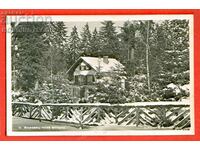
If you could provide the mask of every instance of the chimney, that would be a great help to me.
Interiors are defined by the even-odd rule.
[[[109,63],[108,58],[108,56],[103,56],[103,62],[107,64]]]

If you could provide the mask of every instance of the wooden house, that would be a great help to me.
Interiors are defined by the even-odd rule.
[[[102,76],[105,77],[109,77],[112,73],[116,73],[116,70],[123,69],[124,69],[124,66],[117,60],[113,58],[109,58],[108,56],[104,56],[103,58],[97,57],[80,57],[70,68],[67,72],[67,74],[72,83],[72,97],[83,98],[83,97],[87,97],[89,88],[93,88],[97,79],[97,74]]]

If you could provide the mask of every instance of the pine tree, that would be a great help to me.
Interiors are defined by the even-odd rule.
[[[34,87],[36,83],[37,82],[42,80],[43,76],[41,75],[43,71],[41,61],[43,56],[43,52],[47,50],[47,46],[44,42],[42,38],[46,31],[45,28],[46,28],[46,24],[45,23],[37,22],[31,23],[33,22],[23,22],[25,23],[20,23],[17,25],[13,27],[12,39],[14,39],[12,43],[12,52],[14,57],[12,57],[14,62],[17,64],[13,64],[14,70],[18,74],[16,78],[16,89],[20,89],[24,91],[27,91]]]
[[[100,39],[99,34],[96,28],[95,28],[92,34],[91,41],[91,55],[94,56],[98,56],[98,52],[100,51]]]
[[[119,55],[119,41],[118,36],[116,31],[116,27],[115,27],[113,22],[111,21],[106,21],[102,22],[102,27],[101,27],[99,32],[100,36],[101,46],[101,55],[107,55],[113,57],[117,57],[118,59]]]
[[[51,92],[50,93],[46,92],[52,96],[51,100],[54,102],[55,102],[55,98],[56,86],[57,81],[55,80],[55,76],[61,75],[63,71],[64,73],[67,67],[66,55],[67,47],[67,33],[66,28],[64,22],[49,22],[48,25],[48,32],[43,37],[48,46],[48,52],[47,50],[44,54],[44,58],[42,63],[46,66],[42,69],[44,69],[46,74],[42,75],[45,76],[45,79],[43,83],[41,83],[41,87],[44,83],[45,82],[49,82],[49,78],[51,82],[50,90]]]
[[[136,39],[135,34],[137,30],[137,23],[135,22],[126,21],[121,28],[121,33],[119,34],[120,40],[120,60],[126,67],[127,74],[133,76],[135,75],[136,67],[138,67],[138,62],[136,66],[136,64],[138,57],[135,57],[138,52],[136,50],[136,45],[135,47]]]
[[[158,42],[157,35],[157,25],[155,22],[151,21],[135,21],[131,22],[129,21],[124,23],[123,27],[121,28],[121,32],[120,36],[121,40],[121,50],[122,52],[120,56],[125,56],[125,63],[124,63],[126,67],[128,75],[130,79],[131,84],[132,88],[134,91],[133,93],[137,93],[136,91],[141,91],[139,86],[136,85],[143,85],[142,88],[144,93],[141,93],[141,95],[148,95],[149,97],[145,98],[146,100],[150,100],[150,96],[154,91],[155,83],[153,83],[153,77],[156,78],[156,76],[160,68],[159,69],[158,58],[158,47],[157,40]],[[143,77],[145,74],[145,81]],[[125,55],[122,54],[125,52]]]
[[[58,43],[58,49],[56,64],[57,72],[65,72],[66,68],[68,64],[67,63],[67,58],[69,57],[68,55],[68,51],[67,36],[67,32],[66,27],[64,23],[65,22],[58,22],[56,23],[57,29],[56,27],[57,31],[56,29],[57,34],[56,39],[57,39],[59,40],[55,42]]]
[[[189,82],[189,32],[189,27],[188,23],[190,23],[186,20],[173,20],[169,21],[166,21],[162,23],[162,27],[164,31],[165,36],[165,40],[166,46],[165,44],[164,54],[161,58],[163,63],[162,74],[164,74],[164,84],[168,84],[171,83],[183,85],[184,84],[188,84]],[[167,61],[170,60],[172,61]]]
[[[87,56],[91,55],[91,33],[90,32],[88,23],[86,23],[81,34],[81,42],[80,46],[82,53],[83,56]]]
[[[81,51],[80,50],[80,39],[77,31],[77,27],[75,25],[72,29],[72,31],[69,38],[69,54],[71,55],[70,62],[69,60],[68,64],[71,65],[77,60],[80,55]]]
[[[67,41],[67,33],[66,28],[63,22],[52,22],[48,23],[49,32],[44,35],[45,42],[48,44],[49,48],[45,55],[44,63],[46,63],[46,67],[47,69],[52,71],[53,74],[56,74],[65,70],[67,66],[67,64],[66,57],[68,48]]]

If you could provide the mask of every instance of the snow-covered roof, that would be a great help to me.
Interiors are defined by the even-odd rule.
[[[108,63],[105,63],[103,60],[103,58],[95,57],[80,57],[71,67],[68,71],[69,72],[75,69],[80,63],[84,61],[87,64],[92,67],[95,71],[99,71],[100,69],[100,72],[111,72],[117,70],[123,69],[124,67],[119,61],[113,58],[108,58]]]
[[[109,72],[115,70],[124,68],[124,67],[120,62],[113,58],[108,58],[108,63],[105,63],[103,60],[103,58],[93,57],[81,57],[84,61],[97,71],[98,71],[100,67],[100,71],[103,72]]]

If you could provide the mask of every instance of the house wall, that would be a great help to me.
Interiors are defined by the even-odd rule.
[[[93,85],[96,86],[91,82],[95,82],[93,81],[87,82],[88,81],[87,78],[89,76],[93,76],[95,81],[96,79],[96,77],[97,71],[90,67],[87,63],[83,62],[81,62],[75,69],[73,73],[74,83],[74,87],[72,87],[72,97],[81,98],[86,98],[87,100],[88,94],[88,88],[92,88],[87,86]],[[109,78],[113,75],[111,74],[116,74],[113,72],[102,72],[101,75],[102,76],[105,78]],[[125,79],[122,79],[121,82],[121,87],[124,88],[125,88]],[[86,79],[86,81],[85,83],[85,80],[82,79]]]

